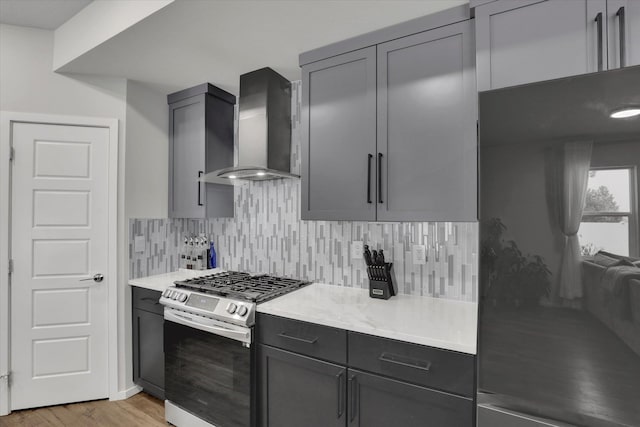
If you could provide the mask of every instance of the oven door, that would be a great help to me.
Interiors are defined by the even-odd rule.
[[[251,427],[252,373],[253,354],[250,347],[251,337],[251,330],[176,310],[165,308],[164,337],[165,367],[165,393],[167,400],[216,427]]]

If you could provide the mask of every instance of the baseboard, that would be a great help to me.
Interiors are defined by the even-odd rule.
[[[114,395],[110,396],[109,399],[110,401],[123,400],[127,399],[142,391],[142,388],[136,385],[133,386],[127,389],[119,391]]]

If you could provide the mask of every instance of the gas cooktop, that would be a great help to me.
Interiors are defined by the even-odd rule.
[[[176,288],[180,288],[207,294],[211,294],[231,299],[236,299],[258,303],[264,302],[302,287],[310,284],[310,282],[295,279],[266,275],[252,275],[247,273],[231,271],[209,275],[181,281],[174,282]]]

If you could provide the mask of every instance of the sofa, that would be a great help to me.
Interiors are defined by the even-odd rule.
[[[599,253],[592,257],[583,259],[583,279],[585,295],[585,308],[609,328],[636,353],[640,356],[640,261],[611,254],[604,255]],[[606,257],[619,260],[613,261],[605,259]]]

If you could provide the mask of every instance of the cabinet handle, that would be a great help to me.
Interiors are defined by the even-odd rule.
[[[318,337],[316,337],[309,339],[294,336],[287,334],[284,331],[280,333],[279,332],[278,336],[292,340],[298,341],[301,342],[308,344],[313,344],[318,341]]]
[[[388,353],[382,353],[378,359],[380,361],[402,366],[421,370],[429,372],[432,364],[430,361],[425,361],[397,355],[392,354]]]
[[[382,204],[383,203],[382,196],[382,163],[383,155],[382,153],[378,153],[378,203]]]
[[[598,71],[603,71],[603,29],[602,12],[599,12],[596,16],[595,21],[597,24],[597,53]]]
[[[159,300],[156,298],[145,297],[140,299],[142,300],[140,301],[148,301],[152,302],[156,305],[160,305]]]
[[[357,404],[356,400],[357,380],[355,375],[351,375],[348,380],[349,388],[349,415],[350,413],[349,422],[352,423],[356,416]]]
[[[620,67],[626,67],[626,33],[625,29],[626,25],[625,6],[619,8],[616,14],[619,20],[619,38],[620,60]]]
[[[198,206],[203,206],[202,202],[201,201],[201,182],[200,180],[201,176],[205,173],[202,171],[198,171]]]
[[[373,155],[372,154],[368,154],[367,175],[367,203],[371,204],[372,203],[371,196],[371,161],[373,157]]]
[[[336,376],[337,380],[338,393],[337,394],[338,398],[337,407],[337,419],[341,418],[344,412],[344,386],[343,382],[344,380],[344,370]]]

